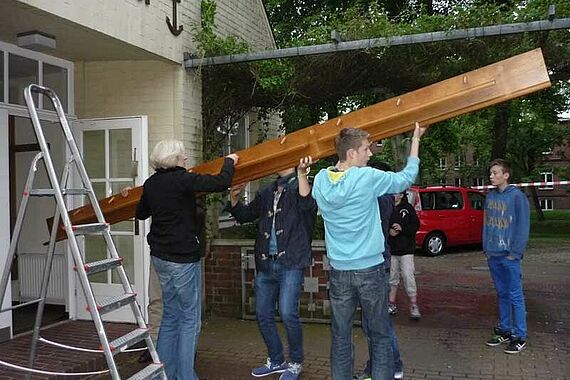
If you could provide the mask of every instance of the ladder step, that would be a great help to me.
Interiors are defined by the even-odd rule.
[[[47,196],[54,196],[55,194],[55,190],[53,189],[32,189],[29,193],[30,196],[42,197]],[[78,189],[62,189],[62,195],[85,195],[89,194],[89,190],[84,188],[80,188]]]
[[[75,235],[84,235],[99,234],[109,229],[109,224],[107,223],[90,223],[92,224],[74,225],[72,227],[73,232],[74,230]]]
[[[138,342],[144,339],[149,336],[149,328],[138,328],[110,342],[109,343],[112,352],[115,354],[119,353],[125,347],[129,346]]]
[[[108,270],[108,269],[112,269],[121,265],[124,258],[120,257],[118,258],[111,258],[98,261],[84,264],[84,268],[88,275]],[[74,267],[74,270],[77,270],[77,267]]]
[[[101,301],[97,303],[97,309],[101,315],[112,311],[129,304],[135,301],[136,297],[136,293],[128,293],[117,296],[108,298]],[[87,311],[90,311],[90,307],[87,305]]]
[[[131,380],[141,380],[152,379],[156,378],[160,375],[164,375],[164,369],[162,363],[152,363],[128,379]]]

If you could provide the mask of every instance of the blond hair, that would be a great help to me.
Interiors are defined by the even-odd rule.
[[[171,168],[176,167],[180,157],[184,154],[185,150],[184,145],[181,141],[177,140],[163,140],[157,143],[154,148],[150,156],[150,162],[151,166],[155,169],[167,169]]]

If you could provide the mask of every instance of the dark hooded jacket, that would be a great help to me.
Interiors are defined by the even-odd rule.
[[[263,271],[267,268],[269,257],[269,244],[274,216],[275,218],[275,232],[277,244],[277,260],[287,268],[298,269],[310,266],[312,258],[312,236],[316,215],[316,203],[310,194],[303,198],[299,193],[299,186],[296,174],[285,177],[279,178],[258,191],[253,201],[246,205],[239,201],[234,208],[228,203],[228,209],[238,222],[243,223],[258,221],[258,229],[255,246],[256,269]],[[274,198],[279,182],[284,186],[274,214]]]

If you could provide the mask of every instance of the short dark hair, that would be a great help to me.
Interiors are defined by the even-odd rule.
[[[498,166],[502,168],[503,173],[508,173],[509,175],[509,181],[512,176],[511,166],[509,162],[507,160],[501,159],[495,159],[490,162],[489,166],[489,170],[494,166]]]
[[[345,161],[347,158],[347,153],[349,149],[353,149],[357,150],[361,145],[363,140],[365,140],[369,137],[369,133],[363,130],[355,128],[343,128],[339,133],[335,140],[336,152],[338,156],[340,161]]]

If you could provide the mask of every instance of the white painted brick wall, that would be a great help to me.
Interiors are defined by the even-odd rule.
[[[195,50],[195,44],[192,40],[192,29],[200,26],[200,0],[183,0],[178,6],[178,24],[182,24],[184,29],[178,38],[171,33],[166,23],[167,16],[172,20],[173,5],[171,0],[151,0],[150,5],[145,5],[145,0],[18,0],[19,2],[27,4],[76,23],[80,25],[141,48],[175,62],[181,63],[184,52]]]

